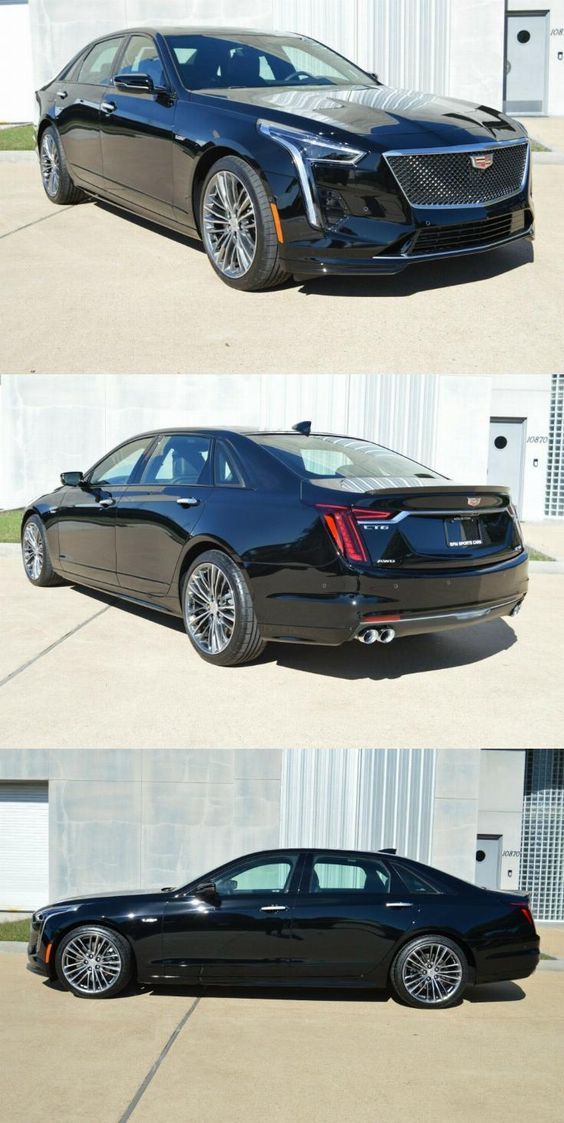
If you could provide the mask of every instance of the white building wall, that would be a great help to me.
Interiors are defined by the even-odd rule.
[[[564,0],[534,0],[520,3],[515,0],[509,0],[508,7],[508,12],[530,12],[538,10],[545,12],[549,10],[550,34],[549,40],[548,79],[548,115],[564,115]],[[563,58],[558,58],[561,53]]]
[[[303,32],[317,38],[359,63],[369,71],[376,71],[385,83],[457,96],[499,105],[502,97],[503,51],[503,0],[372,0],[253,0],[163,0],[157,5],[149,0],[97,0],[92,4],[76,4],[76,0],[31,0],[35,78],[38,86],[54,76],[78,49],[93,38],[121,27],[153,22],[201,25],[260,27]]]
[[[0,123],[15,123],[33,121],[35,111],[34,82],[32,60],[32,45],[29,7],[27,3],[0,4]]]
[[[478,827],[480,756],[480,749],[458,750],[446,749],[437,752],[434,798],[434,813],[432,851],[430,864],[470,882],[474,882],[476,838]]]
[[[502,852],[499,888],[503,890],[519,890],[520,883],[521,834],[524,786],[524,774],[526,754],[525,750],[483,750],[480,755],[478,834],[502,835]]]
[[[0,384],[0,508],[18,508],[58,483],[61,470],[86,469],[107,450],[133,434],[160,426],[253,424],[267,428],[288,427],[305,418],[312,419],[315,428],[371,439],[404,453],[459,482],[486,483],[490,416],[527,417],[527,436],[523,518],[543,519],[551,377],[505,377],[356,375],[174,376],[60,376],[4,375]]]

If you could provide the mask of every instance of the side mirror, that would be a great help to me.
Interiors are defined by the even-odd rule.
[[[69,472],[62,472],[60,476],[61,482],[64,486],[79,487],[84,480],[83,473],[79,471],[71,471]]]
[[[120,73],[113,78],[116,85],[127,89],[131,89],[153,93],[155,89],[153,79],[147,74],[138,72],[136,73]]]
[[[215,883],[211,881],[209,882],[203,882],[196,886],[192,893],[194,895],[200,897],[205,900],[216,901],[220,898]]]

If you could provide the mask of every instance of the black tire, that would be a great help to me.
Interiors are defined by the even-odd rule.
[[[65,580],[53,568],[50,557],[45,529],[42,521],[38,515],[31,515],[26,521],[22,528],[21,545],[24,570],[29,581],[34,585],[43,587],[54,586],[65,584]],[[38,563],[33,565],[32,554]]]
[[[464,992],[470,981],[468,963],[463,951],[454,941],[441,935],[430,934],[415,938],[403,946],[394,960],[390,973],[390,983],[396,995],[404,1004],[421,1009],[443,1009],[456,1005],[461,999]],[[444,949],[445,955],[444,967],[448,968],[448,981],[440,984],[431,980],[424,984],[425,989],[421,997],[413,993],[413,987],[419,984],[411,982],[406,986],[406,976],[413,978],[408,961],[414,954],[424,962],[427,951],[431,948],[429,962],[432,962],[433,953],[432,949],[439,947]],[[437,997],[435,992],[440,992],[441,986],[445,986],[449,991],[444,998]]]
[[[200,199],[200,231],[209,261],[217,274],[225,283],[234,288],[245,291],[258,291],[268,289],[286,282],[291,275],[283,269],[280,261],[279,244],[269,198],[260,176],[245,160],[235,156],[226,156],[217,161],[210,169],[204,182]],[[206,227],[205,214],[208,192],[213,189],[213,181],[220,171],[229,173],[236,178],[247,192],[252,204],[256,234],[254,256],[249,267],[242,275],[232,276],[221,268],[214,256],[213,243]]]
[[[73,183],[68,167],[57,129],[53,126],[49,126],[42,132],[39,144],[39,153],[41,176],[44,189],[47,196],[52,203],[59,205],[69,205],[79,203],[86,199],[85,193]],[[56,174],[56,178],[50,173],[54,170]]]
[[[181,597],[185,628],[193,647],[204,660],[217,666],[233,666],[255,660],[264,651],[265,643],[260,634],[250,593],[245,580],[237,565],[222,551],[210,550],[198,556],[186,572],[183,580]],[[205,638],[197,639],[193,613],[194,591],[191,585],[194,575],[198,572],[198,581],[206,581],[210,566],[214,567],[223,575],[229,589],[229,604],[226,608],[233,618],[232,626],[226,628],[224,639],[230,631],[228,642],[218,651],[208,650]]]
[[[133,974],[133,958],[130,946],[123,936],[111,929],[96,925],[84,925],[71,931],[60,941],[55,958],[55,969],[59,982],[77,997],[95,999],[111,998],[126,988]],[[82,961],[73,946],[80,940],[85,947],[96,946],[96,940],[102,950],[110,943],[113,949],[106,957],[105,963],[115,976],[112,982],[103,989],[94,989],[95,972],[103,974],[98,965],[92,967],[88,973],[86,966],[87,956]],[[69,972],[82,972],[76,976],[80,985],[75,984],[69,976]],[[88,959],[95,963],[94,955],[89,955]]]

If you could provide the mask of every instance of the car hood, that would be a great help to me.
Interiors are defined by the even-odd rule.
[[[113,891],[74,896],[55,901],[37,911],[45,912],[52,908],[58,909],[66,906],[71,907],[75,905],[91,904],[101,905],[106,901],[115,901],[119,898],[122,903],[131,902],[165,900],[165,893],[171,890],[155,890],[153,891]]]
[[[520,139],[527,136],[526,130],[516,121],[491,108],[459,100],[408,90],[372,86],[366,87],[333,87],[293,89],[230,89],[214,95],[214,100],[219,99],[261,112],[295,116],[331,129],[335,128],[368,138],[383,149],[420,146],[431,147]]]

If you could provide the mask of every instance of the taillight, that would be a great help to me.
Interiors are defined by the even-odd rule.
[[[512,907],[516,908],[520,911],[527,921],[534,930],[534,920],[530,908],[518,902],[512,902]]]
[[[366,511],[359,509],[318,504],[317,508],[321,510],[324,521],[339,552],[348,560],[353,562],[368,563],[370,559],[358,529],[358,521],[381,521],[391,517],[392,512],[386,511]]]

